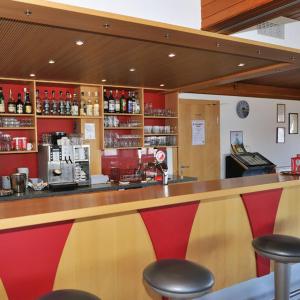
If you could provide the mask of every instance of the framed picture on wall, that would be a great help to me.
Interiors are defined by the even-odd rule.
[[[276,139],[276,143],[285,143],[285,127],[277,127]]]
[[[285,104],[277,104],[277,123],[285,123]]]
[[[289,134],[298,134],[298,113],[289,113]]]

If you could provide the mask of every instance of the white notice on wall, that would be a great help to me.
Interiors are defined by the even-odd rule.
[[[203,120],[192,120],[192,145],[205,145],[205,121]]]
[[[85,123],[85,140],[94,140],[96,138],[95,135],[95,124],[93,123]]]

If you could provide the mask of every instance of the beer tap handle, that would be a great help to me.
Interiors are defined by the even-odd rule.
[[[68,161],[66,155],[64,159],[67,164],[68,164]]]
[[[69,162],[72,164],[73,163],[70,156],[69,157]]]

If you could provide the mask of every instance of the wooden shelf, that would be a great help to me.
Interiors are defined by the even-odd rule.
[[[138,114],[122,113],[104,113],[105,116],[143,116],[143,114]]]
[[[0,151],[0,155],[7,154],[26,154],[31,153],[35,153],[38,151],[32,150],[30,151]]]
[[[0,127],[0,130],[35,130],[35,127]]]
[[[103,117],[99,116],[68,116],[52,115],[38,115],[37,118],[42,119],[100,119]]]
[[[145,115],[144,118],[153,119],[178,119],[178,117],[164,116],[153,116]]]
[[[34,114],[23,114],[7,113],[2,113],[1,112],[0,117],[15,117],[13,116],[18,117],[33,117],[36,115]]]
[[[104,130],[143,130],[143,128],[141,127],[104,127]]]
[[[139,146],[135,147],[126,147],[112,148],[104,148],[104,150],[121,150],[132,149],[136,149],[143,148],[143,146]]]
[[[149,133],[151,134],[144,134],[144,136],[176,136],[179,134],[175,133],[156,133],[158,134],[154,133]]]
[[[157,146],[145,146],[142,148],[178,148],[178,146],[171,146],[163,145],[159,145]]]

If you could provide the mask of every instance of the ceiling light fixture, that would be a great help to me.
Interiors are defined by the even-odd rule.
[[[160,84],[160,87],[164,87],[166,85],[164,84]]]
[[[238,67],[243,67],[247,64],[243,63],[240,63],[239,62]]]
[[[51,59],[47,62],[50,64],[55,64],[55,60]]]
[[[84,41],[80,40],[78,40],[74,43],[76,43],[76,45],[80,46],[84,45]]]
[[[100,80],[103,82],[104,82],[108,81],[105,79]]]
[[[27,16],[31,16],[32,15],[32,11],[29,10],[29,9],[25,9],[27,10],[23,13]]]
[[[129,71],[131,72],[135,72],[137,70],[134,68],[130,68]]]
[[[170,53],[167,55],[171,58],[175,57],[177,55],[174,53]]]
[[[32,74],[31,72],[30,77],[35,77],[36,76],[33,72]]]

